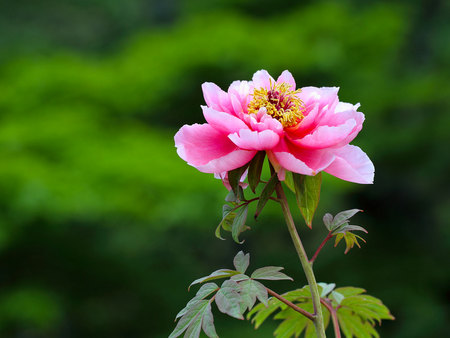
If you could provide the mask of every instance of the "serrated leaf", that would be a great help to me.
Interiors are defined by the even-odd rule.
[[[335,291],[338,292],[346,297],[348,297],[361,294],[366,292],[366,290],[362,288],[352,287],[338,287],[340,288],[336,288]]]
[[[267,306],[268,302],[268,296],[267,289],[260,282],[253,280],[249,279],[239,283],[240,288],[240,292],[242,299],[243,304],[244,302],[244,309],[252,310],[257,298],[263,305]]]
[[[349,287],[339,288],[334,291],[344,296],[337,311],[338,318],[342,331],[346,337],[369,338],[379,336],[374,327],[376,320],[380,323],[382,319],[394,319],[385,305],[378,299],[370,295],[364,294],[365,290],[364,289]]]
[[[245,254],[244,255],[243,251],[239,251],[237,255],[234,258],[233,263],[237,271],[242,272],[240,273],[244,274],[249,265],[250,255],[249,253]]]
[[[360,243],[359,245],[358,239],[362,240],[364,242],[366,241],[361,237],[351,232],[338,232],[335,239],[335,246],[334,244],[335,248],[343,238],[344,239],[346,244],[346,249],[344,253],[348,253],[349,250],[353,248],[355,244],[360,248]]]
[[[189,287],[196,284],[202,283],[213,280],[223,278],[230,277],[239,273],[238,271],[227,269],[220,269],[215,271],[209,275],[195,280],[191,283]]]
[[[316,337],[316,331],[313,322],[308,319],[291,308],[287,307],[274,316],[274,319],[283,319],[283,321],[278,327],[274,333],[277,338],[284,337],[289,337],[294,336],[298,337],[304,330],[305,334],[305,337]],[[330,318],[328,310],[321,304],[321,309],[323,316],[325,329],[329,324],[329,320]],[[314,311],[312,303],[309,299],[309,301],[298,304],[301,308],[311,313]]]
[[[308,227],[312,228],[312,221],[313,217],[318,205],[320,197],[320,191],[322,179],[320,171],[317,175],[313,176],[303,175],[295,173],[292,174],[293,176],[297,204],[306,223]]]
[[[240,233],[250,228],[244,223],[246,223],[248,211],[248,204],[246,204],[240,208],[236,213],[236,215],[233,221],[232,227],[231,232],[232,230],[232,237],[234,241],[240,244],[243,243],[243,242],[244,241],[240,242],[238,237]]]
[[[208,303],[208,305],[203,314],[202,328],[206,335],[210,338],[218,338],[218,336],[215,329],[213,317],[211,310],[211,303]]]
[[[249,163],[248,163],[243,166],[239,168],[232,170],[228,172],[228,179],[233,192],[234,192],[235,197],[236,195],[241,201],[242,199],[240,191],[240,181],[242,177],[249,165]]]
[[[333,221],[332,223],[334,227],[337,227],[345,223],[346,222],[357,213],[361,211],[363,211],[359,209],[349,209],[351,210],[346,210],[338,213],[333,219]]]
[[[185,308],[184,308],[177,314],[176,319],[182,316],[196,303],[209,295],[218,289],[218,285],[214,283],[208,283],[203,285],[202,285],[198,291],[197,292],[195,297],[190,300],[187,304]]]
[[[263,151],[259,151],[253,158],[249,165],[248,178],[249,185],[254,194],[260,180],[261,174],[264,161],[266,153]]]
[[[269,266],[261,268],[260,268],[256,270],[252,273],[251,278],[255,279],[272,280],[293,280],[292,278],[281,272],[279,271],[284,269],[283,267]]]
[[[332,221],[333,221],[333,217],[330,213],[326,213],[323,217],[323,220],[324,224],[329,231],[331,231]]]
[[[247,315],[247,319],[251,321],[254,325],[256,330],[275,310],[279,309],[279,308],[282,303],[275,298],[273,297],[268,300],[268,305],[266,306],[262,303],[259,304],[254,307]]]
[[[216,294],[215,301],[218,308],[221,312],[229,315],[235,318],[239,319],[243,319],[241,312],[240,305],[241,301],[241,297],[239,293],[240,289],[239,285],[235,282],[231,280],[226,280],[222,285],[220,289]]]
[[[278,180],[277,173],[273,173],[271,177],[267,183],[264,187],[259,198],[256,209],[254,217],[257,218],[273,193],[275,189],[276,185],[279,181]]]
[[[199,300],[195,305],[191,307],[187,313],[182,316],[174,330],[170,335],[169,338],[173,338],[177,337],[190,327],[190,326],[197,318],[200,315],[204,312],[209,302],[208,300]]]

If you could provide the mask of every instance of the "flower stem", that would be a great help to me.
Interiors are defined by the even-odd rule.
[[[266,289],[270,295],[274,296],[276,298],[280,301],[292,308],[294,310],[300,313],[312,321],[316,320],[315,319],[315,316],[307,311],[299,307],[283,297],[272,290],[266,287]]]
[[[287,200],[280,182],[278,182],[276,186],[276,192],[282,208],[286,223],[294,245],[301,263],[309,285],[310,287],[314,312],[314,323],[316,330],[317,338],[326,338],[325,332],[324,323],[320,302],[320,297],[317,284],[311,264],[309,263],[307,255],[297,231],[291,214]]]
[[[328,240],[332,238],[333,236],[331,230],[326,237],[322,242],[311,259],[309,260],[310,264],[313,264],[317,257],[319,253]]]

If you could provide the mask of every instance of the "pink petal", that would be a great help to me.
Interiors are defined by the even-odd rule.
[[[297,146],[305,148],[314,149],[319,149],[331,147],[335,146],[347,138],[354,129],[356,125],[356,121],[354,119],[350,119],[343,124],[338,126],[320,126],[316,128],[313,132],[300,139],[290,141]]]
[[[274,152],[273,155],[277,163],[283,168],[296,173],[307,175],[313,175],[314,171],[310,168],[302,161],[297,158],[289,152]],[[279,172],[279,170],[276,171]]]
[[[254,131],[247,129],[242,129],[237,133],[235,133],[228,136],[231,141],[237,146],[242,149],[255,150],[270,150],[278,144],[280,138],[278,134],[277,134],[271,130],[265,130],[260,132]]]
[[[286,83],[290,85],[291,86],[291,90],[295,90],[296,86],[295,80],[292,75],[289,71],[286,70],[282,72],[282,74],[278,77],[277,82],[277,83],[281,84],[282,83]]]
[[[202,88],[205,101],[208,106],[218,111],[222,111],[230,113],[233,111],[231,103],[228,94],[215,84],[210,82],[206,82],[202,84]]]
[[[199,171],[207,173],[214,173],[228,171],[238,168],[251,161],[255,155],[257,151],[236,150],[228,154],[219,158],[212,160],[205,165],[197,166],[196,167]]]
[[[365,153],[358,147],[350,145],[347,145],[334,151],[336,158],[329,167],[325,169],[326,172],[339,178],[351,182],[363,184],[369,184],[373,183],[374,175],[374,168],[373,164]]]
[[[291,171],[308,175],[314,175],[328,167],[333,162],[334,158],[333,149],[305,149],[299,148],[290,142],[283,139],[273,151],[274,156],[281,166]]]
[[[268,89],[272,86],[270,85],[275,83],[274,79],[272,78],[266,70],[259,70],[254,74],[252,79],[254,88],[264,88]]]
[[[224,133],[224,134],[228,134],[236,132],[242,129],[249,129],[245,122],[241,120],[235,116],[230,114],[215,110],[206,106],[202,106],[203,113],[206,120],[213,128]]]
[[[193,125],[185,125],[179,130],[175,136],[175,146],[180,157],[191,165],[196,166],[206,165],[206,164],[215,159],[220,158],[236,150],[237,148],[228,138],[226,134],[216,130],[211,126],[207,124],[195,124]]]
[[[321,110],[328,105],[328,110],[334,110],[334,109],[338,103],[338,98],[337,94],[340,88],[336,87],[323,87],[319,88],[315,87],[304,87],[298,96],[304,103],[306,108],[308,109],[308,106],[312,104],[314,105],[319,103],[319,110]]]

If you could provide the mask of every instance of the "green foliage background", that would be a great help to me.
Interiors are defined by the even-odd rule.
[[[299,211],[296,215],[307,248],[310,253],[327,233],[320,220],[325,211],[335,212],[358,207],[366,211],[354,219],[369,230],[367,245],[344,256],[342,247],[325,249],[314,266],[319,281],[363,287],[384,301],[398,320],[384,323],[380,329],[381,337],[443,337],[447,332],[450,295],[448,261],[450,244],[449,171],[450,117],[449,104],[450,48],[449,3],[444,1],[289,1],[280,2],[248,0],[185,1],[103,0],[88,1],[24,0],[0,3],[0,259],[0,337],[166,337],[174,327],[173,317],[192,295],[185,290],[191,281],[218,268],[231,266],[233,255],[242,248],[252,253],[252,267],[281,264],[296,281],[271,284],[280,293],[306,284],[277,206],[269,206],[257,222],[249,222],[252,229],[241,237],[247,240],[243,246],[213,238],[226,189],[210,175],[201,174],[177,157],[172,135],[185,123],[203,122],[201,83],[209,80],[225,88],[235,79],[249,79],[257,69],[266,69],[276,77],[284,68],[293,72],[299,86],[340,86],[340,100],[361,104],[367,123],[354,143],[365,149],[377,168],[373,187],[346,183],[325,175],[321,200],[312,231],[301,224]],[[217,332],[224,337],[271,337],[274,326],[266,324],[255,332],[249,324],[217,315]]]

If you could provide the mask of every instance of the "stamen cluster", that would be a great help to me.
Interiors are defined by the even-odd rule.
[[[262,88],[255,89],[252,95],[254,97],[248,105],[248,114],[257,114],[260,109],[264,107],[269,115],[280,121],[283,127],[291,127],[297,125],[303,118],[304,106],[303,101],[296,96],[301,92],[301,89],[291,90],[291,85],[284,83],[275,83],[270,85],[270,89]]]

